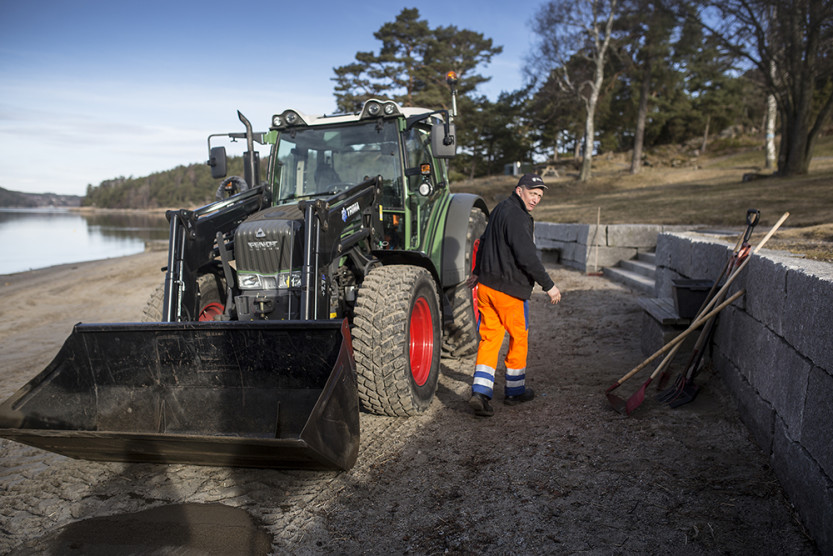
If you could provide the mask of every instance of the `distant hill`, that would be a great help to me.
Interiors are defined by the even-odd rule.
[[[204,163],[194,163],[155,173],[142,177],[120,177],[103,181],[97,186],[88,185],[86,194],[81,204],[86,207],[117,209],[154,209],[168,207],[188,208],[201,206],[214,201],[216,192],[221,180],[212,178],[209,167]],[[228,157],[228,175],[243,175],[243,157]],[[265,161],[262,162],[261,174],[265,176]]]
[[[62,195],[51,193],[45,193],[39,194],[11,191],[0,187],[0,207],[5,208],[36,208],[59,207],[77,207],[81,205],[82,196],[74,195]]]

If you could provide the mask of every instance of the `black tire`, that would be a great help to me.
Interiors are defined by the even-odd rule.
[[[434,397],[440,372],[441,338],[441,326],[438,291],[434,280],[428,271],[420,267],[404,265],[373,268],[364,278],[357,299],[352,332],[360,401],[368,412],[390,416],[412,416],[427,409]]]
[[[224,281],[215,274],[204,274],[197,279],[200,295],[200,310],[198,320],[214,320],[212,316],[223,312],[223,305],[221,289]],[[143,311],[142,322],[160,322],[162,318],[162,310],[164,299],[164,281],[152,293]]]
[[[454,291],[449,294],[452,306],[452,322],[445,326],[442,348],[443,354],[455,358],[461,358],[472,354],[477,351],[480,338],[477,329],[477,316],[475,312],[475,302],[474,298],[475,292],[464,283],[454,287]],[[470,212],[467,230],[465,267],[467,272],[471,272],[475,245],[485,230],[487,223],[487,216],[480,210],[474,207]]]

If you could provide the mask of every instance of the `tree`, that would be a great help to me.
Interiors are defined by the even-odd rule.
[[[829,0],[721,0],[711,2],[698,14],[700,22],[727,51],[755,67],[768,93],[774,96],[780,117],[781,140],[778,157],[778,174],[785,176],[807,173],[812,157],[814,144],[823,126],[833,111],[833,6]]]
[[[460,142],[466,146],[462,155],[453,161],[455,168],[470,179],[485,175],[502,173],[504,165],[516,162],[532,162],[532,158],[534,133],[530,130],[530,123],[524,116],[529,91],[523,89],[512,93],[502,93],[495,103],[482,96],[472,99],[463,99],[468,116],[458,124],[457,131]]]
[[[634,0],[623,4],[624,12],[617,24],[626,35],[620,50],[632,75],[638,103],[633,132],[633,148],[630,171],[633,175],[640,172],[650,100],[655,94],[657,89],[655,83],[660,73],[667,73],[671,47],[670,41],[679,21],[668,3],[662,0]]]
[[[579,177],[580,182],[590,178],[595,138],[595,113],[603,81],[606,59],[613,37],[613,28],[619,0],[551,0],[539,9],[532,22],[533,31],[539,36],[539,52],[533,55],[527,71],[532,73],[534,79],[543,68],[545,74],[554,73],[561,88],[571,92],[583,101],[585,112],[584,139],[584,155]],[[568,70],[576,59],[584,60],[591,75],[572,73]]]
[[[488,64],[493,56],[502,52],[502,47],[496,45],[480,33],[451,26],[432,29],[426,20],[421,20],[418,9],[402,9],[394,22],[385,23],[373,36],[382,43],[378,53],[358,52],[353,63],[334,68],[335,93],[338,109],[347,112],[358,111],[365,100],[374,97],[391,98],[406,106],[446,107],[450,99],[444,76],[451,69],[458,74],[458,92],[461,96],[471,92],[479,85],[489,79],[475,72],[476,68],[482,64]]]
[[[545,81],[535,90],[526,106],[526,117],[535,133],[534,140],[539,154],[551,155],[551,161],[556,162],[561,151],[566,149],[570,144],[580,144],[584,122],[580,115],[584,104],[573,94],[562,89],[559,85],[555,72],[551,72]]]

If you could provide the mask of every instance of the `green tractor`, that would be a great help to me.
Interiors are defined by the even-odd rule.
[[[143,323],[78,324],[51,365],[0,407],[0,436],[84,459],[270,467],[350,468],[356,460],[359,440],[359,409],[390,416],[410,416],[426,410],[435,395],[442,354],[456,358],[476,352],[478,339],[473,292],[465,284],[489,212],[481,197],[449,192],[447,160],[457,152],[453,112],[403,107],[389,100],[368,100],[357,114],[313,117],[291,109],[274,116],[268,132],[254,132],[248,120],[238,112],[246,132],[211,135],[208,140],[211,175],[222,180],[215,202],[196,210],[168,211],[170,241],[164,284],[151,296]],[[243,176],[227,177],[225,146],[214,146],[220,139],[246,141]],[[261,161],[260,150],[268,150],[268,160]]]

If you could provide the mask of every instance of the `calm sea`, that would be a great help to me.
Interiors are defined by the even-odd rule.
[[[0,209],[0,241],[3,251],[0,255],[0,275],[13,273],[63,264],[123,256],[144,251],[146,241],[167,239],[169,229],[164,215],[111,213],[101,214],[92,214],[56,209]]]

